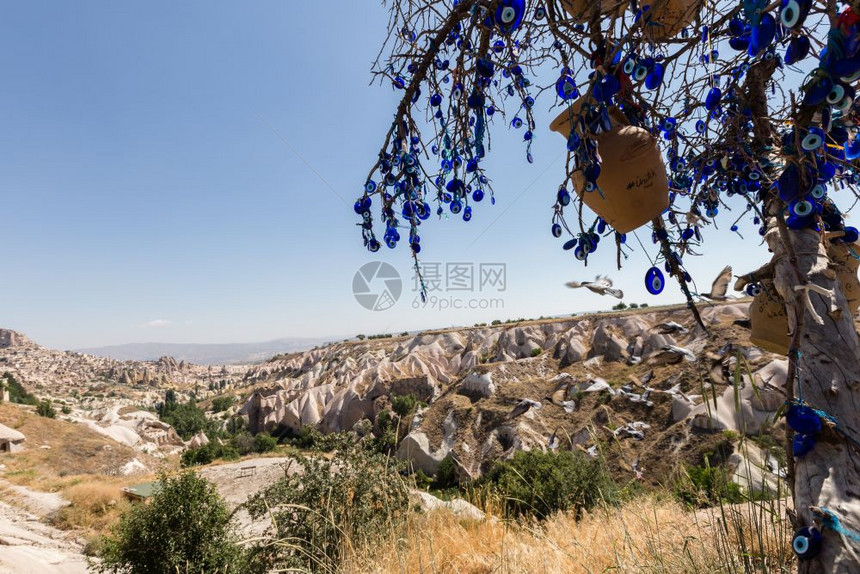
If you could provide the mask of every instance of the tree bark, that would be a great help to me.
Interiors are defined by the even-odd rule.
[[[787,232],[792,249],[785,244],[775,217],[771,217],[765,238],[775,258],[774,286],[786,303],[790,330],[794,329],[798,317],[801,324],[795,344],[799,353],[797,361],[797,382],[787,381],[787,390],[794,388],[795,394],[811,406],[835,417],[843,434],[826,425],[813,449],[805,455],[795,459],[793,483],[794,500],[799,527],[817,525],[822,517],[812,509],[826,507],[838,517],[843,527],[855,532],[860,531],[860,450],[844,435],[860,441],[860,341],[842,288],[830,263],[819,233],[809,229]],[[860,573],[860,544],[829,528],[824,528],[822,549],[816,557],[799,562],[800,574],[827,573]],[[798,277],[805,282],[833,292],[838,309],[832,313],[830,298],[809,290],[810,309],[804,300],[803,291],[797,291]],[[792,261],[791,250],[797,257]]]

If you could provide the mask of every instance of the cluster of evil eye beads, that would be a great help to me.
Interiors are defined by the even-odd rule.
[[[685,158],[677,152],[682,120],[686,124],[691,117],[666,117],[651,129],[669,143],[667,151],[671,189],[668,223],[678,226],[676,215],[672,208],[676,195],[688,197],[694,184],[713,192],[701,195],[689,211],[696,216],[714,218],[719,212],[719,194],[748,196],[747,212],[772,189],[764,180],[763,169],[771,173],[782,169],[775,187],[787,207],[785,218],[789,229],[818,228],[821,223],[827,231],[843,231],[845,235],[832,241],[857,242],[857,228],[845,227],[843,216],[827,195],[827,188],[857,183],[860,177],[844,164],[860,157],[860,138],[853,138],[854,126],[850,117],[856,95],[853,85],[860,77],[860,17],[847,6],[828,35],[828,46],[820,52],[819,64],[803,84],[803,105],[814,109],[821,120],[816,125],[787,129],[782,135],[782,154],[790,160],[780,167],[763,158],[755,162],[749,160],[757,155],[742,139],[736,149],[716,156],[703,155]],[[750,137],[753,132],[752,112],[743,106],[731,85],[747,72],[753,59],[775,60],[778,66],[797,64],[810,54],[810,42],[803,27],[811,8],[812,0],[782,0],[776,15],[756,9],[739,11],[726,30],[731,49],[746,52],[749,59],[732,69],[724,91],[720,86],[720,77],[712,77],[699,106],[685,104],[685,111],[702,107],[707,115],[695,122],[695,133],[708,138],[708,123],[746,116],[745,129]],[[615,60],[603,68],[607,73],[593,72],[589,79],[597,107],[583,109],[578,120],[580,129],[572,129],[567,146],[584,178],[584,192],[600,192],[597,182],[601,169],[594,141],[580,134],[597,134],[612,128],[608,107],[619,104],[618,95],[623,85],[641,83],[649,91],[661,87],[665,72],[660,54],[643,55],[616,50]],[[555,85],[557,94],[562,101],[580,96],[580,88],[569,69],[564,68]],[[574,248],[576,259],[584,260],[596,247],[591,230],[564,244],[565,249]],[[702,64],[714,63],[720,56],[712,47],[711,29],[701,28]],[[654,266],[646,272],[646,289],[653,294],[659,294],[666,283],[660,269]],[[570,193],[561,188],[558,193],[552,232],[560,237],[559,214],[570,201]],[[696,225],[678,229],[678,244],[702,238]],[[647,120],[621,105],[622,111],[631,125],[645,125]],[[765,231],[760,215],[753,213],[753,221],[762,236]],[[691,279],[680,267],[680,256],[671,253],[686,281]],[[748,285],[748,294],[757,295],[761,285]],[[752,8],[762,8],[766,2],[755,0]],[[785,46],[784,57],[777,52],[780,44]],[[671,273],[670,261],[665,262],[666,271]],[[730,229],[738,233],[737,221]]]
[[[498,34],[490,46],[491,54],[476,55],[468,37],[461,35],[462,26],[458,23],[437,50],[433,63],[436,72],[442,74],[442,83],[450,86],[449,98],[454,114],[461,114],[464,106],[468,111],[471,136],[467,142],[456,143],[450,134],[449,123],[443,110],[443,93],[430,94],[429,108],[438,127],[438,142],[429,147],[439,162],[435,178],[427,179],[428,171],[421,162],[422,144],[420,136],[414,135],[393,138],[388,152],[381,155],[374,171],[381,177],[366,182],[362,196],[355,201],[354,210],[362,219],[360,225],[365,247],[372,252],[378,251],[383,243],[393,250],[401,239],[400,229],[409,228],[409,247],[416,256],[421,250],[419,225],[433,214],[430,195],[435,195],[436,216],[444,216],[447,212],[468,222],[473,218],[473,203],[479,203],[489,194],[491,203],[496,203],[480,165],[485,153],[487,120],[496,114],[495,106],[487,103],[486,92],[494,86],[509,97],[522,96],[520,111],[529,111],[534,104],[534,99],[526,93],[531,83],[514,57],[518,43],[508,37],[522,25],[526,8],[524,0],[502,0],[492,15],[480,8],[471,15]],[[444,53],[450,47],[472,55],[475,78],[469,94],[463,92],[468,88],[456,75],[447,71],[452,67]],[[523,138],[527,146],[527,160],[532,163],[531,146],[534,126],[527,112],[525,121],[518,112],[509,124],[515,129],[526,127]],[[374,232],[372,209],[374,194],[379,196],[385,230],[381,243]],[[410,75],[418,71],[414,63],[393,78],[393,87],[398,90],[410,89]],[[417,35],[411,30],[403,27],[399,35],[408,43],[416,43]],[[409,134],[408,123],[403,119],[391,129],[396,133]],[[501,58],[507,51],[512,59],[504,66],[493,61],[493,56]],[[418,103],[421,95],[420,86],[414,86],[411,103]],[[538,20],[545,18],[545,13],[540,9],[533,15]]]

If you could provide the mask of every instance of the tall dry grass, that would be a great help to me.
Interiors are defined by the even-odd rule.
[[[483,521],[461,520],[447,510],[413,516],[396,538],[353,555],[342,571],[352,574],[427,573],[437,574],[532,573],[598,573],[603,572],[682,573],[789,572],[793,561],[790,545],[791,535],[782,504],[778,502],[754,502],[693,512],[668,499],[642,497],[628,502],[619,508],[605,508],[586,514],[578,521],[569,513],[559,513],[542,522],[511,523],[491,518]]]

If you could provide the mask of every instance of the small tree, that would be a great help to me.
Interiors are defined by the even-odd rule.
[[[36,411],[39,416],[50,418],[56,418],[56,412],[54,408],[50,399],[46,399],[39,402],[36,408]]]
[[[241,564],[241,551],[235,540],[229,511],[212,484],[199,477],[191,470],[175,475],[161,474],[155,494],[149,504],[135,505],[121,518],[120,522],[105,539],[98,555],[100,562],[91,564],[91,568],[101,573],[146,574],[205,573],[229,573],[243,571]]]

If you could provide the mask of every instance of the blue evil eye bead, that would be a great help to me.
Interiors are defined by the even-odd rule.
[[[743,34],[745,35],[730,38],[729,43],[730,47],[739,52],[747,51],[749,47],[750,43],[750,34]]]
[[[706,110],[713,111],[720,103],[722,96],[720,88],[715,86],[710,89],[707,95],[704,103]]]
[[[484,192],[482,189],[478,188],[473,191],[472,195],[472,199],[476,202],[480,202],[483,200],[484,196]]]
[[[571,199],[569,192],[565,188],[561,188],[558,192],[557,197],[558,202],[563,206],[567,206],[570,203]]]
[[[586,259],[588,254],[586,250],[581,246],[577,246],[575,250],[574,251],[574,255],[576,259],[582,261]]]
[[[822,543],[822,536],[819,530],[814,527],[804,527],[796,531],[792,540],[792,547],[799,560],[806,560],[814,558],[820,551]]]
[[[789,42],[784,58],[785,64],[792,65],[804,59],[809,53],[811,45],[807,36],[793,36]]]
[[[780,6],[779,17],[780,21],[785,28],[790,29],[796,29],[802,27],[807,16],[811,8],[812,0],[783,0]]]
[[[486,108],[486,112],[488,116],[493,116],[495,112],[495,107],[491,105]]]
[[[479,76],[486,78],[490,78],[494,75],[495,69],[494,65],[492,61],[486,58],[479,58],[476,62],[476,70]]]
[[[844,227],[844,234],[841,240],[845,243],[856,243],[860,237],[860,233],[857,228],[853,227]]]
[[[576,247],[577,247],[578,241],[576,238],[569,240],[563,244],[563,250],[568,251]]]
[[[365,192],[369,194],[373,193],[376,191],[377,185],[375,181],[371,180],[369,180],[365,185]]]
[[[563,100],[567,100],[578,97],[579,93],[575,80],[569,75],[565,74],[558,79],[556,83],[556,88],[558,96]]]
[[[677,120],[673,117],[666,117],[661,124],[661,129],[665,132],[673,132],[677,124]]]
[[[694,233],[693,229],[690,226],[682,231],[681,236],[683,240],[689,240],[693,237]]]
[[[816,69],[807,78],[802,88],[805,92],[803,102],[804,106],[813,106],[821,104],[830,93],[833,86],[833,80],[827,73],[820,69]]]
[[[817,442],[815,436],[810,434],[795,434],[792,440],[792,453],[794,457],[800,458],[812,450]]]
[[[823,129],[816,127],[811,127],[801,142],[801,148],[805,151],[810,152],[818,150],[824,143],[825,139]]]
[[[627,75],[631,75],[635,71],[637,63],[634,56],[629,56],[624,62],[622,67],[622,71]]]
[[[820,416],[810,407],[800,404],[795,403],[790,406],[786,413],[786,420],[788,424],[796,433],[803,434],[814,434],[818,432],[822,429],[822,424]]]
[[[807,200],[803,199],[801,200],[797,200],[789,204],[789,213],[794,216],[800,218],[810,217],[815,211],[815,207],[813,203]]]
[[[663,81],[664,75],[664,68],[662,64],[656,63],[647,75],[645,79],[645,87],[650,90],[654,90],[660,87]]]
[[[738,37],[743,35],[746,30],[746,26],[743,20],[737,17],[730,19],[729,25],[729,29],[730,33],[733,37]]]
[[[633,75],[633,80],[637,82],[641,82],[643,80],[648,76],[649,72],[648,67],[644,64],[640,63],[635,67]]]
[[[850,141],[846,141],[844,148],[845,156],[847,160],[854,160],[860,158],[860,138],[856,138]]]
[[[759,295],[762,291],[761,285],[757,283],[751,283],[747,285],[746,290],[747,295],[754,297]]]
[[[515,129],[518,129],[522,127],[523,123],[522,119],[518,117],[514,117],[512,121],[511,122],[511,127]]]
[[[790,216],[786,218],[786,224],[789,229],[794,230],[800,230],[811,226],[812,221],[811,218],[807,217]]]
[[[374,238],[371,238],[367,243],[367,249],[371,252],[375,253],[375,252],[379,251],[380,247],[380,244],[378,240]]]
[[[551,230],[552,234],[555,238],[559,238],[562,234],[562,228],[560,224],[556,223],[555,222],[552,226]]]
[[[772,14],[766,13],[761,16],[758,23],[752,30],[748,52],[749,56],[756,56],[773,42],[776,31],[776,21]]]
[[[826,194],[826,188],[823,184],[819,183],[814,186],[810,192],[810,196],[815,200],[820,200],[824,198]]]
[[[467,222],[471,220],[472,216],[472,210],[471,206],[466,206],[464,210],[463,211],[463,217],[462,215],[463,220]]]
[[[546,17],[546,13],[544,8],[543,7],[539,7],[535,9],[534,16],[535,20],[539,20],[538,21],[542,20]]]
[[[695,129],[697,133],[704,135],[707,131],[707,127],[706,123],[702,120],[698,120],[695,125]]]
[[[495,14],[495,22],[500,31],[504,34],[510,34],[516,30],[522,22],[525,11],[525,0],[501,0]]]
[[[658,295],[663,291],[665,284],[663,273],[656,267],[652,267],[646,272],[645,281],[646,290],[653,295]]]
[[[462,205],[460,201],[458,200],[453,200],[450,205],[450,209],[451,213],[455,214],[455,215],[460,213],[462,209]]]
[[[599,234],[603,234],[606,230],[606,222],[601,218],[598,219],[597,227],[597,231]]]
[[[467,99],[467,104],[468,108],[474,110],[483,109],[485,101],[485,97],[481,93],[477,92],[473,92]]]

